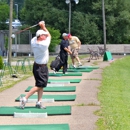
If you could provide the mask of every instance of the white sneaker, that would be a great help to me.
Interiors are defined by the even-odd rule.
[[[76,69],[76,65],[72,65],[74,69],[75,67]]]
[[[36,107],[42,109],[46,109],[46,107],[42,105],[42,103],[41,102],[37,102],[36,105]]]
[[[56,71],[54,67],[53,69],[53,73],[56,74]]]
[[[24,97],[20,97],[20,108],[24,109],[25,105],[26,105],[27,99]]]
[[[78,66],[82,66],[82,63],[79,63]]]

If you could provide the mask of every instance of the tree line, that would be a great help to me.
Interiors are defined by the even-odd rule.
[[[102,6],[102,0],[79,0],[79,4],[75,4],[74,0],[71,0],[71,34],[79,37],[83,45],[84,44],[103,44],[103,25]],[[38,23],[39,21],[44,20],[49,28],[53,28],[54,30],[58,30],[61,34],[64,32],[68,32],[69,10],[69,5],[65,3],[65,0],[25,0],[21,1],[19,0],[19,2],[23,2],[23,4],[19,12],[19,16],[20,20],[24,21],[27,25],[33,25]],[[130,0],[104,0],[105,6],[106,31],[106,43],[109,44],[129,44],[130,42]],[[2,14],[1,11],[0,12],[0,21],[5,18],[1,18]],[[0,2],[0,10],[2,10],[2,6]],[[34,29],[30,31],[34,32],[37,31]],[[8,13],[8,9],[3,10]],[[6,18],[9,18],[8,17],[5,12],[4,17],[6,14]]]

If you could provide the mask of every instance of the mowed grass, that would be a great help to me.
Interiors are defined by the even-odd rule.
[[[101,109],[98,113],[99,119],[97,122],[98,128],[96,129],[101,130],[130,130],[130,56],[127,56],[123,58],[112,63],[111,64],[110,66],[105,68],[103,74],[103,78],[102,83],[99,89],[100,91],[98,94],[98,98],[101,104]]]

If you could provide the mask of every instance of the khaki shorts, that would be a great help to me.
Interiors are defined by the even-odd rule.
[[[72,49],[71,52],[72,50],[72,54],[70,55],[72,59],[76,57],[78,57],[79,49]]]

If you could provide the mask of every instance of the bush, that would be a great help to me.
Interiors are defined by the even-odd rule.
[[[3,59],[1,55],[0,58],[0,69],[3,69]]]
[[[49,31],[52,37],[50,46],[49,47],[49,51],[51,52],[55,52],[55,47],[60,44],[61,41],[60,36],[61,35],[60,31],[53,28],[48,28]]]

